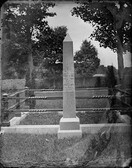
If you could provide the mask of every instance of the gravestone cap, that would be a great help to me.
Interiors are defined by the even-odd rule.
[[[64,42],[71,42],[72,40],[69,34],[67,32],[66,38],[65,36]]]

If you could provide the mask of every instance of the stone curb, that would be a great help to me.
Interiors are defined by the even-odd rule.
[[[21,117],[13,117],[10,121],[10,127],[14,126],[15,125],[19,125],[22,120],[25,119],[25,118],[28,114],[30,112],[23,112],[22,114],[21,112]]]
[[[31,134],[56,134],[58,133],[59,125],[13,125],[9,127],[3,127],[2,126],[1,131],[4,131],[4,133],[17,133],[26,134],[24,133]],[[131,125],[126,124],[122,123],[117,123],[119,124],[81,124],[80,127],[82,131],[82,133],[94,134],[98,132],[101,128],[108,129],[109,129],[109,127],[113,125],[114,128],[115,126],[114,133],[119,133],[128,131],[131,132]],[[19,121],[20,123],[20,120]]]

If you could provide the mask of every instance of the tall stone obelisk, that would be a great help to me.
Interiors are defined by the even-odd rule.
[[[72,137],[75,136],[80,137],[82,136],[82,132],[80,129],[80,122],[78,117],[76,117],[76,109],[75,90],[75,84],[74,73],[74,69],[73,50],[73,42],[70,37],[68,33],[63,42],[63,116],[60,120],[60,127],[58,133],[58,137],[59,139]]]

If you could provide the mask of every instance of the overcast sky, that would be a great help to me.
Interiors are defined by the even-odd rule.
[[[55,4],[57,5],[53,8],[50,8],[50,11],[56,12],[57,16],[51,17],[48,20],[49,25],[53,27],[62,26],[64,25],[65,26],[68,28],[68,32],[72,40],[73,40],[74,52],[80,49],[80,47],[82,43],[85,39],[90,40],[89,38],[88,38],[94,29],[93,28],[90,24],[85,22],[81,19],[77,17],[71,15],[71,11],[73,7],[77,5],[73,2],[67,2],[63,1],[61,2],[59,1]],[[96,48],[98,52],[98,57],[101,59],[100,64],[103,65],[107,66],[108,65],[113,65],[117,68],[118,68],[117,61],[117,54],[112,52],[109,48],[105,49],[103,47],[99,47],[99,43],[97,41],[91,40],[92,43]],[[130,57],[128,54],[124,57],[126,58],[124,61],[125,66],[130,66]]]

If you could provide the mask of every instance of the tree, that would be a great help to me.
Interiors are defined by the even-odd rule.
[[[82,43],[80,50],[75,53],[75,58],[74,56],[75,64],[75,69],[77,74],[79,74],[79,75],[84,77],[84,81],[85,79],[85,77],[91,77],[95,71],[98,67],[100,63],[100,59],[96,56],[98,55],[96,48],[92,45],[90,41],[84,40]]]
[[[99,74],[105,74],[106,76],[107,67],[103,66],[105,65],[100,65],[97,70],[96,73]]]
[[[38,61],[36,60],[40,58],[41,63],[45,63],[46,68],[48,68],[53,65],[57,66],[57,63],[62,63],[63,59],[62,61],[63,45],[63,41],[66,35],[67,29],[65,26],[59,26],[61,27],[52,28],[51,27],[45,36],[45,31],[40,34],[37,38],[39,39],[34,46],[35,50],[34,51],[35,55],[37,51],[41,52],[41,56],[40,57],[39,53],[35,59],[36,63]]]
[[[30,84],[32,83],[31,78],[32,80],[33,64],[33,56],[32,58],[33,52],[33,46],[36,40],[37,40],[37,36],[41,31],[46,32],[49,30],[48,22],[45,19],[48,17],[52,17],[56,14],[48,12],[49,7],[54,7],[55,4],[51,3],[37,3],[27,4],[21,3],[23,4],[15,4],[11,5],[7,4],[6,9],[6,15],[3,24],[6,28],[5,27],[5,32],[7,35],[9,43],[8,48],[11,52],[9,60],[13,60],[14,59],[13,63],[15,63],[17,67],[18,66],[22,63],[27,62],[28,64],[29,80]]]
[[[51,27],[47,34],[45,37],[45,32],[41,32],[41,34],[36,38],[39,38],[39,41],[37,41],[34,48],[38,50],[36,50],[34,51],[34,55],[36,55],[35,59],[34,60],[36,63],[36,65],[39,65],[39,69],[43,67],[44,68],[48,71],[46,71],[42,74],[46,77],[50,77],[54,79],[54,88],[55,86],[55,82],[56,78],[61,76],[62,74],[62,67],[63,67],[62,63],[63,55],[62,57],[63,51],[63,41],[66,35],[67,29],[65,26],[59,26],[61,27],[52,28]],[[37,56],[36,54],[37,52]]]
[[[110,90],[109,89],[109,94],[113,94],[113,93],[115,86],[116,84],[117,86],[117,75],[116,70],[114,66],[107,66],[106,77],[107,81],[107,85]]]
[[[90,1],[79,3],[80,5],[74,8],[73,7],[72,15],[76,15],[76,16],[81,18],[84,22],[88,22],[95,26],[95,30],[94,31],[91,35],[91,37],[100,42],[100,46],[107,47],[111,49],[115,52],[117,52],[118,62],[119,78],[121,82],[122,79],[122,74],[124,66],[123,61],[123,54],[126,50],[131,51],[131,44],[132,40],[131,31],[131,17],[132,17],[131,13],[132,9],[132,5],[131,1],[128,0],[124,1],[120,0],[111,2],[107,2],[103,1],[102,3],[94,2],[93,0],[93,2],[89,0]]]

